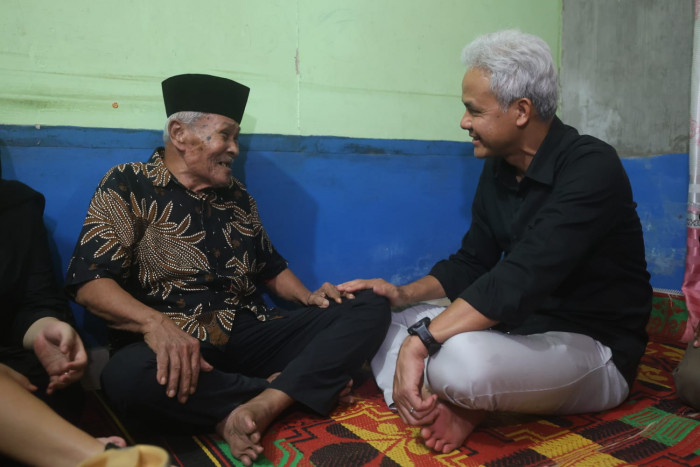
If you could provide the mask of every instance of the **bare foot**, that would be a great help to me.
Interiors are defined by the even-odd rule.
[[[109,437],[103,437],[97,438],[102,444],[106,445],[111,443],[118,447],[123,448],[127,446],[127,445],[124,439],[120,437],[116,436],[111,436]]]
[[[292,399],[284,393],[275,389],[267,389],[249,401],[233,410],[229,415],[216,426],[216,431],[229,445],[232,455],[238,459],[246,466],[250,466],[264,450],[261,442],[263,433],[269,425],[279,414],[293,403]]]
[[[281,372],[277,372],[275,373],[274,373],[267,378],[266,379],[267,381],[271,383],[273,381],[281,374]]]
[[[233,410],[226,419],[218,424],[215,431],[228,443],[232,454],[246,466],[250,466],[253,462],[263,450],[262,446],[260,443],[261,435],[254,420],[255,414],[246,407],[247,403]]]
[[[339,394],[338,404],[348,406],[354,404],[354,398],[351,394],[353,384],[353,380],[351,378],[346,386],[341,391]]]
[[[447,453],[455,449],[459,448],[482,420],[486,416],[487,412],[482,410],[469,410],[452,405],[448,405],[442,401],[438,401],[437,405],[435,409],[438,413],[437,417],[433,423],[422,428],[420,434],[424,438],[426,446],[438,452]]]

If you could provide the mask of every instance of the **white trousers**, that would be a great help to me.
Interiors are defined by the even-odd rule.
[[[463,408],[538,414],[569,414],[601,411],[617,406],[625,400],[629,391],[628,385],[612,361],[612,352],[608,347],[585,335],[567,332],[550,332],[524,336],[486,330],[459,334],[447,340],[438,352],[426,360],[425,382],[429,389],[443,400]],[[392,322],[384,342],[371,362],[373,373],[388,405],[392,404],[393,379],[398,352],[402,342],[408,335],[407,328],[423,317],[434,318],[446,308],[427,304],[420,304],[399,312],[392,313]]]

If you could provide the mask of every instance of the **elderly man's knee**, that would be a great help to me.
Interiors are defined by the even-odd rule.
[[[391,322],[391,313],[389,301],[387,298],[377,294],[368,289],[357,292],[352,300],[352,313],[362,312],[366,313],[370,318],[374,320],[386,330]]]
[[[390,310],[389,300],[385,297],[377,294],[370,289],[365,289],[355,293],[354,304],[375,308],[382,310]]]
[[[102,389],[109,400],[121,410],[128,411],[132,407],[151,403],[153,397],[163,397],[165,390],[164,386],[159,385],[156,379],[156,370],[155,355],[138,347],[146,344],[135,344],[119,351],[112,357],[103,370],[101,377]]]

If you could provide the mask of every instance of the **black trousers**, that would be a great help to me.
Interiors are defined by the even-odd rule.
[[[339,393],[367,359],[372,357],[383,340],[390,322],[390,309],[388,301],[368,290],[357,293],[354,300],[344,299],[342,304],[333,303],[327,308],[308,307],[290,311],[276,309],[269,314],[274,318],[259,322],[251,313],[237,313],[230,339],[224,351],[203,343],[200,350],[204,358],[216,368],[210,372],[200,372],[197,390],[184,404],[166,396],[164,387],[156,382],[156,355],[144,342],[132,344],[116,352],[106,366],[101,376],[102,389],[114,407],[128,417],[157,422],[160,427],[168,425],[177,429],[209,429],[222,420],[236,407],[268,388],[281,390],[298,402],[320,414],[327,415],[335,407]],[[271,384],[265,379],[275,372],[282,372]]]

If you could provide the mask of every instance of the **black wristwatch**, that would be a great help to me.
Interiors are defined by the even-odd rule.
[[[441,344],[437,342],[428,329],[428,326],[431,320],[427,317],[425,317],[408,328],[408,334],[418,336],[427,349],[430,357],[437,352],[441,347]]]

